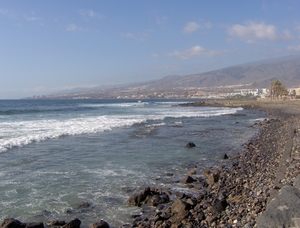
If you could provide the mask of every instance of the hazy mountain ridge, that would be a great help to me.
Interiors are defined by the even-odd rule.
[[[269,87],[270,82],[277,79],[283,82],[286,87],[292,87],[300,85],[300,56],[290,57],[277,59],[246,64],[221,69],[204,73],[197,74],[184,76],[181,77],[180,80],[176,80],[173,84],[174,86],[180,84],[187,87],[213,87],[229,85],[250,84],[255,83],[255,87]]]
[[[243,88],[269,88],[271,82],[275,80],[279,80],[288,88],[300,87],[300,55],[269,59],[237,65],[203,73],[200,73],[183,76],[173,75],[164,77],[161,79],[153,81],[128,85],[117,85],[114,87],[96,87],[82,90],[73,93],[74,96],[78,97],[82,95],[88,97],[92,95],[97,97],[114,96],[118,96],[118,94],[131,93],[161,92],[176,91],[185,91],[191,89],[213,89],[218,87],[231,86]],[[63,97],[61,92],[60,96],[58,94],[48,97],[55,98],[59,98]],[[69,90],[66,96],[72,97],[72,90]]]
[[[216,87],[234,85],[246,85],[250,88],[267,88],[270,86],[270,82],[277,79],[283,82],[286,87],[295,87],[300,86],[300,56],[290,56],[253,62],[229,67],[207,72],[183,76],[168,76],[154,82],[142,84],[142,83],[138,85],[145,87],[149,90],[163,91],[182,88],[195,88]]]

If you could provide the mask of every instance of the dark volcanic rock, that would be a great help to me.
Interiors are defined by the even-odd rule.
[[[4,219],[3,223],[1,224],[0,228],[25,228],[25,224],[21,223],[19,220],[12,218],[6,218],[8,219]]]
[[[228,155],[225,153],[222,157],[222,159],[229,159]]]
[[[61,227],[64,228],[80,228],[81,222],[78,218],[75,219],[69,222],[63,226]]]
[[[92,225],[91,224],[89,228],[110,228],[109,224],[103,220],[98,221],[100,222],[94,223]]]
[[[187,149],[188,148],[192,148],[197,146],[192,142],[190,142],[186,144]]]
[[[43,222],[38,222],[40,223],[26,223],[26,227],[24,228],[44,228],[44,226]]]
[[[284,186],[280,191],[278,196],[269,203],[264,213],[258,218],[257,223],[258,227],[264,228],[271,227],[298,227],[300,218],[300,212],[299,208],[300,202],[300,190],[292,186]]]
[[[81,203],[79,206],[78,205],[76,209],[80,209],[89,208],[90,206],[91,205],[87,202],[85,202]]]
[[[133,194],[129,199],[127,202],[127,205],[132,206],[140,206],[143,204],[147,204],[153,206],[157,206],[158,204],[165,203],[169,202],[169,197],[166,193],[162,192],[162,190],[158,188],[152,187],[153,188],[147,187],[146,187],[138,194]]]
[[[216,199],[212,206],[212,207],[214,214],[219,214],[226,209],[226,208],[228,204],[226,200],[220,200]]]
[[[195,182],[196,180],[190,176],[186,176],[182,181],[182,183],[186,184]]]
[[[295,178],[300,172],[300,102],[290,104],[283,107],[280,103],[274,102],[267,104],[264,101],[261,107],[260,103],[244,105],[243,107],[249,109],[260,107],[269,114],[279,117],[278,119],[267,119],[259,124],[259,132],[244,144],[242,153],[228,161],[226,166],[215,169],[211,168],[201,171],[206,178],[201,180],[195,177],[196,183],[185,185],[198,192],[191,197],[189,188],[183,192],[175,192],[172,197],[173,203],[162,204],[146,215],[144,214],[136,220],[133,227],[171,228],[176,227],[242,227],[246,228],[257,227],[300,227],[300,213],[297,207],[300,203],[300,190],[296,189],[300,186],[300,178]],[[268,200],[272,198],[273,190],[277,191],[282,188],[276,203],[276,198],[270,201],[268,206]],[[295,153],[294,157],[286,157],[282,156],[287,147],[287,154]],[[203,106],[211,104],[201,102],[193,105]],[[279,168],[284,161],[283,171]],[[257,217],[263,221],[257,224]],[[186,183],[190,182],[186,176]],[[293,113],[287,113],[292,109]],[[278,178],[280,171],[282,175]],[[219,105],[217,101],[214,105]]]
[[[52,226],[50,227],[55,226],[62,226],[66,224],[66,222],[61,220],[62,221],[58,220],[53,220],[55,221],[47,222],[46,225],[48,226]]]

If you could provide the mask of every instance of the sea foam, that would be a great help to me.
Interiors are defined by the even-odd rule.
[[[163,120],[167,118],[198,117],[209,117],[238,112],[240,108],[231,109],[229,108],[213,108],[207,107],[200,109],[191,108],[173,107],[162,108],[159,106],[156,108],[147,109],[148,102],[137,102],[135,103],[109,104],[83,104],[86,106],[97,106],[101,105],[118,107],[120,109],[126,108],[130,110],[133,109],[130,115],[99,115],[89,116],[82,115],[76,118],[69,118],[65,114],[62,119],[62,116],[52,117],[40,117],[34,120],[10,121],[4,121],[0,123],[0,152],[3,152],[15,147],[22,147],[29,144],[59,137],[76,135],[97,133],[111,130],[115,128],[130,126],[150,120]],[[165,125],[163,122],[158,125]]]

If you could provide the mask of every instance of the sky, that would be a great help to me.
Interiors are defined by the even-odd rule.
[[[48,1],[38,0],[0,0],[0,99],[14,99],[36,95],[45,95],[72,88],[133,83],[160,79],[170,75],[186,75],[205,72],[243,63],[284,56],[300,54],[300,0],[254,0],[250,1],[244,0],[211,0],[207,1],[193,0],[55,0]]]

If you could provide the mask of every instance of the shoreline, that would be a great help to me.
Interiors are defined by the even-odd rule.
[[[300,141],[297,137],[300,132],[300,102],[290,101],[275,101],[271,102],[218,100],[216,101],[188,103],[187,106],[209,106],[242,107],[246,109],[255,109],[263,111],[270,116],[270,120],[266,120],[259,123],[260,127],[259,132],[246,142],[242,154],[238,157],[233,159],[232,167],[220,167],[215,169],[203,170],[203,178],[196,177],[194,171],[190,169],[181,182],[188,188],[195,188],[199,193],[196,195],[174,193],[153,187],[142,190],[140,194],[134,195],[129,200],[129,205],[140,205],[142,213],[137,215],[131,215],[134,220],[131,225],[127,224],[120,227],[240,227],[264,227],[261,214],[268,210],[268,205],[280,195],[280,190],[288,186],[293,186],[296,178],[300,173]],[[46,224],[34,224],[38,227],[50,226]],[[291,218],[285,225],[294,224]],[[171,197],[175,198],[172,202],[168,199]],[[80,227],[80,223],[75,220],[76,224]],[[109,227],[103,221],[104,227]],[[5,228],[4,222],[0,227]],[[151,205],[150,209],[145,205]]]
[[[281,210],[269,206],[283,195],[280,191],[297,184],[297,178],[300,173],[300,140],[297,139],[298,129],[300,130],[300,101],[270,101],[266,102],[256,101],[243,101],[219,100],[217,101],[187,103],[180,106],[209,106],[240,107],[259,110],[265,112],[271,118],[260,123],[260,131],[244,144],[243,153],[231,167],[220,167],[216,169],[203,171],[205,178],[201,179],[193,178],[193,173],[189,172],[183,181],[189,189],[195,182],[203,186],[199,190],[199,194],[195,196],[182,194],[178,196],[174,201],[159,207],[156,211],[149,212],[135,219],[132,227],[248,227],[286,227],[295,225],[295,213],[287,208],[284,214]],[[158,193],[150,193],[145,195],[145,188],[137,197],[146,198],[157,197]],[[147,203],[146,199],[138,204]],[[279,199],[285,208],[285,202]],[[163,195],[168,193],[159,193]]]

